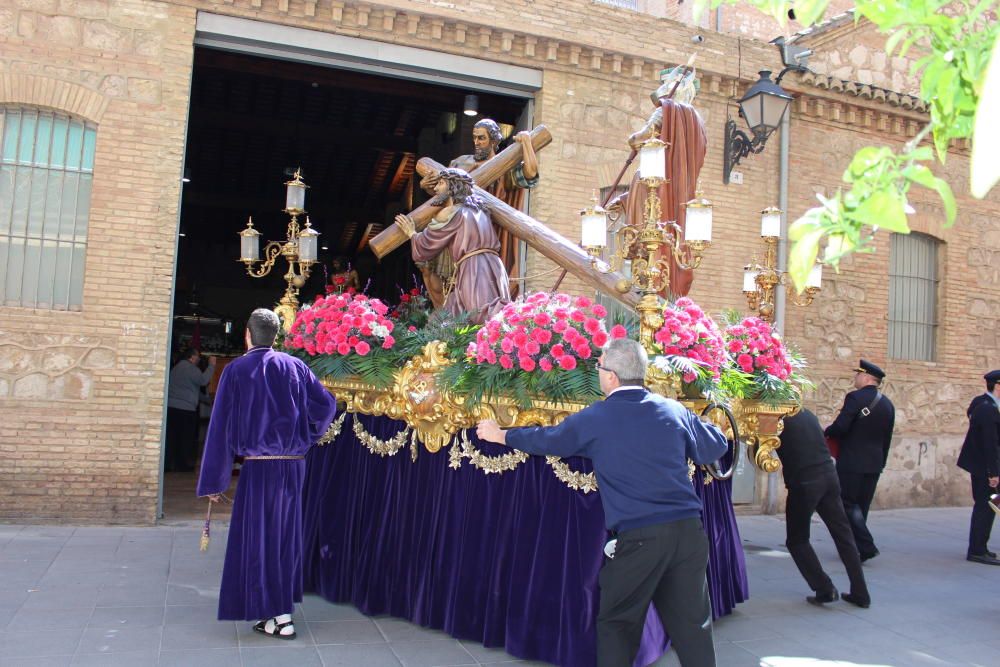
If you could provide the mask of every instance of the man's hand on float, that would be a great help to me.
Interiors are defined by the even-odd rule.
[[[400,229],[406,234],[408,238],[412,238],[415,234],[415,224],[411,218],[404,214],[397,214],[395,218],[395,222]]]
[[[506,431],[500,428],[495,420],[481,420],[477,426],[476,432],[478,437],[483,440],[500,444],[506,445]]]

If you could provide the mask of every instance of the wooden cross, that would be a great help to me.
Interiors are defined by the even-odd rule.
[[[591,257],[580,247],[537,220],[503,202],[483,189],[519,163],[522,158],[520,145],[515,143],[470,173],[476,185],[473,192],[484,201],[489,211],[492,221],[583,282],[633,308],[639,303],[640,295],[632,289],[626,277],[618,272],[602,273],[594,267]],[[405,234],[394,223],[368,242],[374,253],[381,258],[407,241]],[[410,213],[418,231],[424,228],[443,207],[431,206],[427,202]],[[415,169],[422,176],[439,173],[445,166],[429,158],[420,158]],[[531,131],[532,143],[537,152],[551,141],[551,135],[543,125]]]

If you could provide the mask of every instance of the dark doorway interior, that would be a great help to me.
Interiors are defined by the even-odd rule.
[[[427,199],[415,180],[414,166],[419,157],[429,156],[446,165],[456,155],[472,153],[472,125],[483,116],[495,119],[509,136],[526,106],[525,99],[202,48],[195,50],[181,212],[171,367],[181,350],[192,343],[206,355],[219,355],[215,378],[205,391],[197,443],[202,442],[217,378],[228,359],[242,353],[244,322],[253,307],[272,307],[282,295],[287,264],[280,257],[269,276],[259,279],[250,278],[239,258],[239,234],[251,215],[263,242],[285,239],[288,217],[284,213],[285,183],[298,166],[308,187],[305,205],[313,228],[320,232],[320,260],[300,294],[300,301],[310,301],[325,290],[333,258],[341,257],[356,269],[367,294],[395,304],[401,291],[413,286],[415,270],[406,245],[379,262],[367,247],[368,240],[386,227],[397,212],[408,212]],[[194,497],[195,472],[169,474],[164,481],[164,515],[169,519],[194,518],[204,511],[204,503]],[[465,94],[478,94],[480,116],[462,114]]]
[[[238,234],[251,216],[263,242],[284,239],[288,218],[282,211],[288,171],[300,166],[308,186],[306,206],[313,228],[322,233],[320,261],[300,295],[304,302],[323,292],[333,257],[344,257],[356,270],[369,295],[395,303],[401,290],[413,285],[414,268],[405,246],[378,262],[367,246],[367,240],[383,229],[398,211],[407,212],[427,199],[413,176],[416,160],[427,155],[445,164],[456,155],[472,152],[471,126],[483,116],[494,118],[509,134],[526,106],[524,99],[208,49],[196,49],[185,165],[186,181],[182,198],[175,315],[212,317],[200,323],[199,339],[204,351],[233,351],[241,345],[242,322],[253,307],[274,305],[283,292],[286,264],[280,258],[269,276],[252,280],[238,261]],[[175,349],[191,340],[193,321],[179,320],[173,341]],[[480,116],[468,117],[461,112],[466,93],[478,94]],[[214,321],[233,323],[229,335]]]

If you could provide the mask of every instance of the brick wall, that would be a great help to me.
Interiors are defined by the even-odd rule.
[[[578,239],[578,210],[588,202],[593,189],[608,185],[627,155],[626,137],[646,120],[658,70],[697,52],[703,87],[697,103],[708,128],[709,147],[702,178],[706,196],[716,203],[715,241],[697,274],[692,296],[711,311],[743,306],[741,267],[759,252],[759,210],[778,201],[778,137],[762,153],[742,161],[743,185],[721,185],[723,126],[733,102],[763,68],[778,69],[780,61],[773,45],[716,33],[700,45],[691,44],[692,26],[589,1],[515,0],[501,4],[390,0],[376,5],[324,0],[143,1],[139,0],[22,0],[0,9],[0,103],[38,103],[83,115],[99,124],[83,310],[76,314],[4,308],[0,337],[0,519],[147,522],[155,517],[169,306],[195,19],[198,9],[542,69],[543,87],[536,97],[535,122],[549,125],[555,140],[541,155],[542,183],[532,197],[532,214],[572,240]],[[962,434],[964,406],[979,390],[982,370],[999,365],[995,335],[997,268],[993,259],[1000,242],[997,196],[981,203],[961,198],[962,218],[955,230],[941,231],[933,197],[916,192],[914,226],[944,240],[940,361],[930,364],[886,360],[887,236],[879,236],[876,254],[849,259],[838,276],[828,271],[824,291],[812,308],[789,308],[785,332],[812,360],[818,390],[809,399],[826,422],[838,407],[860,354],[884,364],[891,376],[887,391],[899,408],[896,447],[877,501],[884,505],[964,502],[964,480],[951,465]],[[813,87],[789,77],[788,88],[803,96],[792,117],[790,219],[812,206],[815,190],[833,191],[853,150],[867,142],[900,143],[914,133],[921,116],[880,102]],[[964,155],[956,151],[947,170],[957,192],[966,192]],[[528,275],[552,269],[546,260],[531,254]],[[531,287],[548,289],[556,275],[538,277]],[[968,331],[982,332],[970,345]],[[581,289],[568,279],[563,288]]]
[[[191,7],[135,0],[20,0],[0,9],[0,103],[39,105],[82,116],[98,125],[82,312],[55,312],[3,307],[0,344],[0,518],[117,522],[148,522],[154,520],[159,472],[161,424],[170,297],[195,13]]]

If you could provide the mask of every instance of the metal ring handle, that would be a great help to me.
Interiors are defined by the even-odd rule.
[[[714,480],[725,481],[731,479],[735,471],[741,452],[742,446],[737,423],[735,416],[728,406],[718,403],[709,403],[701,413],[702,417],[716,409],[720,409],[724,411],[728,419],[733,435],[732,439],[727,441],[731,443],[732,449],[732,459],[729,470],[725,472],[721,472],[719,468],[719,461],[702,466]]]

